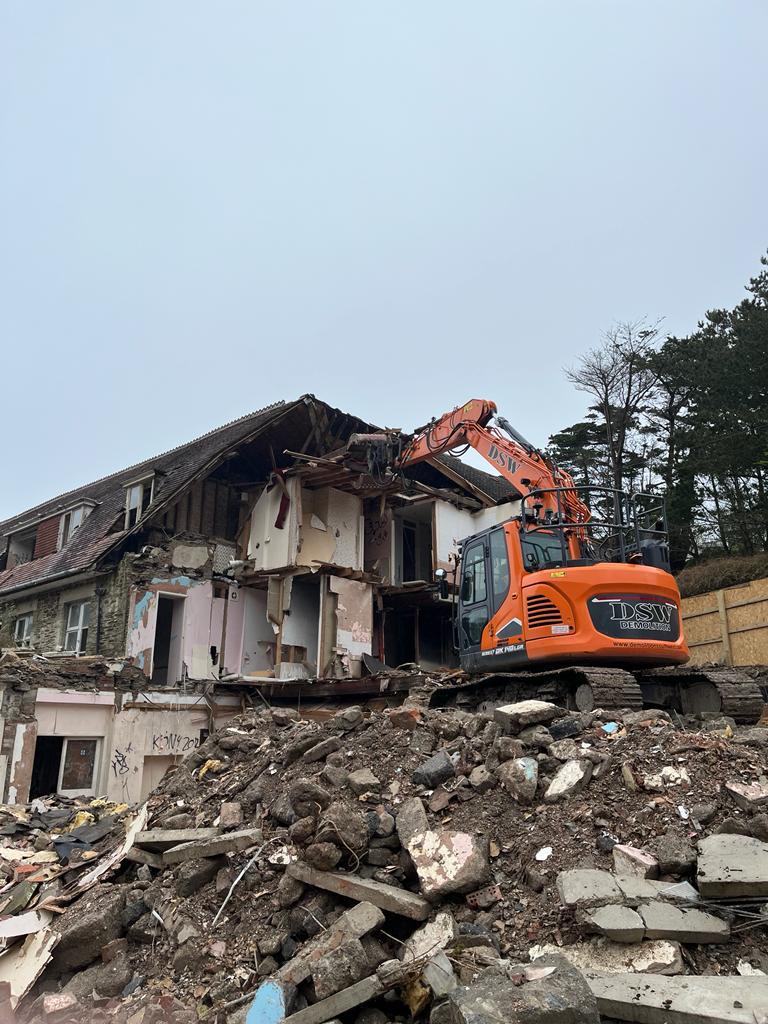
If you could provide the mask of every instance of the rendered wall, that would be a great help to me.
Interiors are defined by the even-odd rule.
[[[435,548],[433,553],[435,568],[452,569],[454,564],[450,558],[458,552],[458,544],[469,536],[506,520],[520,512],[520,505],[519,501],[509,502],[473,513],[456,507],[446,501],[436,501],[434,507],[434,526]]]
[[[301,492],[301,520],[299,549],[297,553],[297,564],[317,568],[322,564],[361,570],[363,566],[362,517],[362,499],[356,495],[330,488],[311,490],[304,488]]]

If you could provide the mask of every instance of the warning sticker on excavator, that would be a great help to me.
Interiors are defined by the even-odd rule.
[[[557,571],[550,571],[550,578],[566,577],[566,570],[559,570]]]

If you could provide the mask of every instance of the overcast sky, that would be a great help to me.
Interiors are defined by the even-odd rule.
[[[0,333],[2,344],[0,518],[175,445],[267,403],[307,392],[379,424],[412,427],[470,397],[491,397],[516,427],[537,443],[582,416],[586,404],[561,372],[617,319],[664,317],[670,333],[688,333],[708,307],[735,304],[768,245],[768,4],[763,0],[559,0],[479,0],[256,2],[0,0]]]

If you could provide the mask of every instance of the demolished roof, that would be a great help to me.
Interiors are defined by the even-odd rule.
[[[147,520],[142,518],[131,530],[122,529],[126,485],[153,474],[155,482],[152,509],[153,516],[173,502],[195,480],[210,472],[241,444],[249,443],[273,426],[297,420],[295,428],[302,436],[293,443],[320,452],[335,448],[343,437],[354,431],[376,429],[373,425],[324,403],[310,393],[290,402],[280,401],[226,424],[182,445],[57,496],[0,523],[0,539],[4,547],[10,535],[60,517],[67,510],[85,502],[93,503],[93,509],[68,543],[59,550],[0,571],[0,595],[55,581],[85,571],[95,571],[107,554],[132,535],[146,528]],[[436,459],[447,476],[471,492],[481,490],[493,503],[516,495],[514,489],[502,478],[468,466],[451,456],[443,455]]]

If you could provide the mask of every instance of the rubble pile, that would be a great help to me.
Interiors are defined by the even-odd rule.
[[[701,1018],[740,1021],[756,997],[768,1001],[768,781],[764,775],[768,731],[712,716],[702,722],[672,720],[663,711],[570,713],[547,702],[531,700],[475,712],[407,704],[379,713],[348,706],[320,725],[283,706],[244,714],[207,740],[166,776],[112,853],[102,856],[107,868],[81,895],[59,877],[38,907],[56,905],[65,912],[35,933],[39,972],[7,1002],[19,1021],[70,1022],[87,1010],[90,1020],[124,1024],[240,1020],[253,1024],[320,1024],[340,1018],[353,1024],[422,1020],[438,1024],[502,1021],[596,1024],[601,1014],[618,1019],[687,1020],[692,1000],[709,1005],[706,986],[712,975],[728,976],[733,1014]],[[637,973],[652,977],[640,997],[646,1016],[637,1016]],[[47,849],[31,829],[24,842]]]

